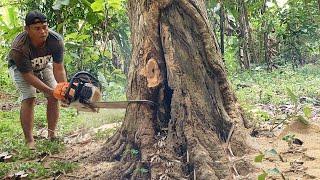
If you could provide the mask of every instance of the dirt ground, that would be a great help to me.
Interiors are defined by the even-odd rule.
[[[267,179],[284,179],[284,178],[289,180],[320,179],[320,128],[317,124],[313,124],[306,126],[300,122],[296,121],[290,124],[277,132],[275,137],[264,137],[254,138],[254,142],[261,152],[265,152],[274,149],[277,153],[265,153],[265,157],[261,163],[255,163],[257,166],[266,171],[276,168],[280,171],[280,173],[270,172]],[[301,140],[303,144],[301,146],[299,142],[290,144],[281,139],[287,135],[294,135],[294,138]]]
[[[95,133],[100,131],[102,132],[109,129],[116,129],[120,127],[121,123],[114,123],[110,124],[106,124],[100,127],[92,129],[89,131],[84,132],[80,131],[75,132],[68,136],[63,138],[66,145],[66,151],[48,157],[44,162],[45,163],[49,164],[51,161],[59,159],[59,160],[71,162],[77,162],[80,166],[71,173],[58,175],[53,179],[102,179],[98,176],[101,174],[108,171],[113,165],[115,163],[109,162],[97,163],[93,163],[89,161],[90,157],[98,151],[99,151],[106,141],[105,139],[98,139],[98,140],[94,138]]]
[[[265,135],[258,137],[252,137],[252,146],[264,154],[263,162],[254,163],[254,159],[252,159],[253,164],[262,172],[258,174],[263,174],[263,170],[268,173],[267,179],[286,179],[291,180],[320,179],[320,128],[318,125],[313,124],[307,126],[297,121],[275,131],[273,137],[268,137]],[[110,170],[114,163],[106,162],[95,163],[87,160],[104,145],[105,140],[91,140],[91,135],[83,134],[81,138],[75,139],[70,138],[70,140],[67,144],[67,150],[50,158],[59,158],[68,161],[77,162],[80,164],[78,169],[71,173],[65,175],[61,175],[58,179],[101,179],[100,175]],[[304,144],[300,145],[293,143],[290,144],[281,139],[288,134],[293,134],[296,139],[300,140]],[[99,128],[103,130],[110,128],[119,127],[119,124],[114,123],[105,125]],[[99,129],[94,129],[88,134],[91,134]],[[259,152],[255,155],[258,156]]]

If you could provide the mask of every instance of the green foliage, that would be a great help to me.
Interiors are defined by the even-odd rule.
[[[150,171],[148,169],[141,167],[142,168],[138,168],[134,171],[136,171],[141,174],[142,174],[142,175],[147,173]]]
[[[302,115],[298,115],[296,118],[296,120],[300,122],[305,125],[309,125],[309,121],[303,116]]]
[[[263,154],[259,154],[261,155],[256,156],[254,160],[254,162],[258,162],[261,163],[265,155]]]
[[[24,0],[18,5],[11,5],[5,6],[0,17],[0,42],[2,42],[0,46],[0,72],[6,71],[7,65],[5,58],[9,50],[10,44],[16,35],[23,30],[23,20],[26,13],[31,10],[38,9],[47,15],[49,26],[63,35],[65,42],[65,64],[69,77],[81,70],[86,70],[97,76],[100,71],[104,74],[113,73],[114,70],[117,69],[123,72],[127,67],[131,49],[129,39],[129,31],[128,18],[125,7],[126,1],[112,0],[111,1],[101,0],[94,1],[52,0],[43,1],[39,0]],[[0,73],[0,80],[2,89],[12,89],[13,85],[6,73]],[[123,95],[124,83],[115,86],[121,86]],[[113,96],[117,96],[116,92],[112,92]],[[113,62],[116,58],[117,62]],[[108,83],[112,81],[108,79]]]
[[[306,118],[310,119],[312,115],[312,111],[310,107],[306,106],[303,108],[303,112]]]
[[[319,65],[307,65],[306,67],[300,68],[295,71],[287,67],[277,69],[271,72],[267,72],[262,70],[240,72],[231,76],[229,76],[236,92],[237,97],[241,103],[242,101],[245,107],[251,104],[258,104],[262,103],[279,105],[288,103],[288,102],[292,101],[293,103],[298,101],[296,97],[305,97],[316,98],[320,96],[320,92],[317,86],[320,82],[320,79],[318,75],[320,72]],[[291,93],[287,91],[289,87]],[[292,95],[294,91],[296,94]]]
[[[51,155],[63,152],[65,149],[65,145],[60,141],[50,141],[44,138],[36,138],[36,150],[32,151],[28,149],[25,145],[24,139],[19,119],[19,109],[14,109],[11,111],[0,111],[0,152],[8,152],[13,155],[12,162],[6,163],[0,163],[0,178],[1,178],[9,173],[15,173],[24,170],[28,173],[30,178],[40,178],[51,177],[56,174],[69,172],[73,169],[77,168],[77,164],[72,162],[58,161],[52,163],[49,168],[44,166],[44,164],[32,161],[39,159],[43,154],[47,154]],[[98,127],[104,124],[118,122],[122,120],[124,116],[124,110],[110,111],[105,111],[101,110],[100,114],[95,114],[91,113],[78,115],[74,109],[66,108],[62,108],[60,112],[60,120],[58,124],[58,136],[63,137],[81,128],[82,129]],[[34,134],[40,130],[40,128],[47,127],[45,118],[46,110],[44,103],[36,106],[35,111],[35,126]],[[113,128],[98,132],[95,137],[97,139],[104,139],[110,136],[115,132],[116,128]],[[136,156],[136,151],[132,149],[131,153]],[[102,116],[106,118],[101,119]]]
[[[289,143],[293,143],[291,142],[295,139],[295,135],[293,134],[288,134],[281,139]]]
[[[36,145],[37,151],[44,153],[53,154],[59,153],[60,152],[64,150],[65,148],[63,142],[56,141],[44,140],[38,140]]]
[[[268,174],[264,171],[263,172],[263,173],[258,176],[258,180],[265,180]]]
[[[49,170],[44,167],[41,163],[35,162],[26,162],[24,163],[17,164],[13,163],[0,163],[0,177],[3,177],[9,174],[18,172],[23,171],[27,173],[28,173],[28,177],[31,178],[44,177],[48,176]]]
[[[293,93],[291,89],[287,88],[286,87],[287,91],[288,95],[289,95],[290,99],[291,100],[293,104],[297,105],[298,103],[298,97]]]
[[[98,130],[98,131],[95,135],[95,139],[100,140],[105,140],[112,136],[115,132],[116,130],[116,128],[109,128],[111,129],[102,130]]]
[[[263,173],[258,176],[258,180],[264,180],[266,179],[268,175],[276,175],[276,176],[278,175],[282,177],[284,179],[285,179],[284,176],[281,171],[277,168],[272,168],[270,169],[269,169],[266,171],[263,170]]]
[[[123,73],[117,69],[115,69],[110,73],[109,71],[105,72],[105,75],[102,74],[104,73],[99,73],[98,78],[102,84],[104,88],[103,94],[104,100],[113,101],[120,100],[124,100],[126,99],[125,95],[126,77]]]
[[[131,149],[130,152],[133,157],[135,157],[139,154],[139,150],[133,149]]]
[[[43,178],[53,176],[57,174],[58,173],[67,173],[71,172],[78,167],[78,163],[69,162],[65,162],[55,161],[51,163],[50,164],[50,168],[47,167],[47,168],[42,165],[41,162],[34,162],[14,163],[0,163],[0,177],[3,177],[9,174],[11,174],[22,171],[26,172],[28,174],[28,178],[34,179],[35,178]]]
[[[289,61],[293,61],[292,63],[295,65],[302,63],[309,59],[310,55],[319,54],[319,48],[318,50],[320,40],[319,27],[319,23],[317,23],[320,17],[319,12],[317,7],[318,5],[316,1],[311,1],[308,3],[302,0],[289,0],[287,4],[291,7],[285,9],[279,13],[280,20],[282,25],[282,31],[278,31],[277,37],[282,41],[283,45],[282,47],[283,57]]]
[[[70,0],[56,0],[53,5],[52,8],[55,10],[60,10],[64,4],[65,7],[66,6],[68,6],[70,2]]]
[[[265,41],[264,36],[266,32],[267,37],[268,55],[272,64],[284,65],[292,62],[295,68],[299,65],[303,65],[307,62],[315,62],[320,53],[319,48],[320,40],[319,23],[320,17],[317,1],[293,0],[288,0],[286,4],[280,6],[276,0],[268,1],[262,1],[251,0],[247,1],[223,1],[223,6],[226,14],[225,29],[226,34],[225,43],[236,37],[237,41],[233,41],[232,44],[225,45],[225,52],[232,51],[236,53],[234,61],[240,65],[240,52],[239,47],[244,38],[239,31],[243,23],[239,20],[244,19],[249,24],[245,25],[250,27],[251,33],[250,40],[255,48],[249,52],[254,51],[257,59],[251,59],[251,64],[263,66],[267,67],[265,60]],[[207,3],[209,17],[216,31],[219,30],[220,9],[221,3],[216,0],[209,0]],[[225,53],[225,58],[229,58],[229,54]],[[227,62],[227,67],[230,65]]]
[[[11,41],[22,29],[21,23],[18,19],[19,17],[17,16],[19,8],[12,6],[7,7],[9,8],[5,8],[0,11],[0,64],[0,86],[1,92],[14,94],[16,92],[10,91],[15,88],[9,76],[6,57],[8,53]]]
[[[72,170],[78,167],[78,164],[73,162],[69,162],[65,161],[66,162],[60,161],[55,161],[51,163],[50,166],[52,170],[51,175],[55,175],[59,173],[65,174],[74,171]]]
[[[303,109],[304,116],[298,114],[298,104],[299,106],[298,97],[288,88],[287,87],[287,92],[290,98],[290,99],[295,106],[293,114],[289,117],[292,118],[306,125],[308,125],[309,124],[308,119],[310,119],[312,114],[311,115],[312,111],[311,108],[307,106],[304,106]]]
[[[277,168],[271,168],[273,169],[268,169],[267,172],[268,174],[275,175],[280,175],[281,173],[279,169]]]
[[[105,8],[105,4],[104,0],[94,0],[96,1],[91,4],[91,9],[94,11],[92,12],[96,12],[103,11]]]
[[[276,150],[272,148],[273,149],[266,150],[265,153],[266,155],[270,155],[273,156],[278,155],[277,151]]]
[[[12,164],[6,163],[0,163],[0,177],[3,177],[7,174],[13,169]]]
[[[276,150],[272,148],[272,149],[267,150],[266,149],[264,153],[259,152],[261,153],[255,157],[254,162],[261,163],[263,159],[267,156],[278,156],[278,154]]]

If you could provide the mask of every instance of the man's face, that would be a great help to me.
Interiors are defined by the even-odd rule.
[[[46,22],[44,23],[38,22],[40,23],[33,24],[26,27],[26,32],[27,30],[28,34],[32,41],[39,43],[41,43],[45,42],[48,36],[48,26]]]

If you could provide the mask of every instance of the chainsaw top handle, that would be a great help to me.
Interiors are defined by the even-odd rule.
[[[88,72],[84,71],[83,71],[76,73],[71,79],[68,87],[65,94],[65,99],[66,99],[68,104],[78,99],[79,97],[80,92],[82,88],[86,83],[90,83],[99,88],[100,92],[102,90],[102,86],[100,82],[93,76]],[[73,89],[75,91],[72,93],[69,92]]]

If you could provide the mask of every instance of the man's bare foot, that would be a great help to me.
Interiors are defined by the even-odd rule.
[[[33,141],[29,142],[27,142],[26,145],[30,150],[35,150],[36,149],[35,146],[35,142]]]
[[[54,131],[50,129],[48,129],[48,139],[51,140],[56,138],[56,134],[55,131]]]
[[[48,139],[52,142],[64,142],[63,137],[53,136],[55,137],[49,137]]]

